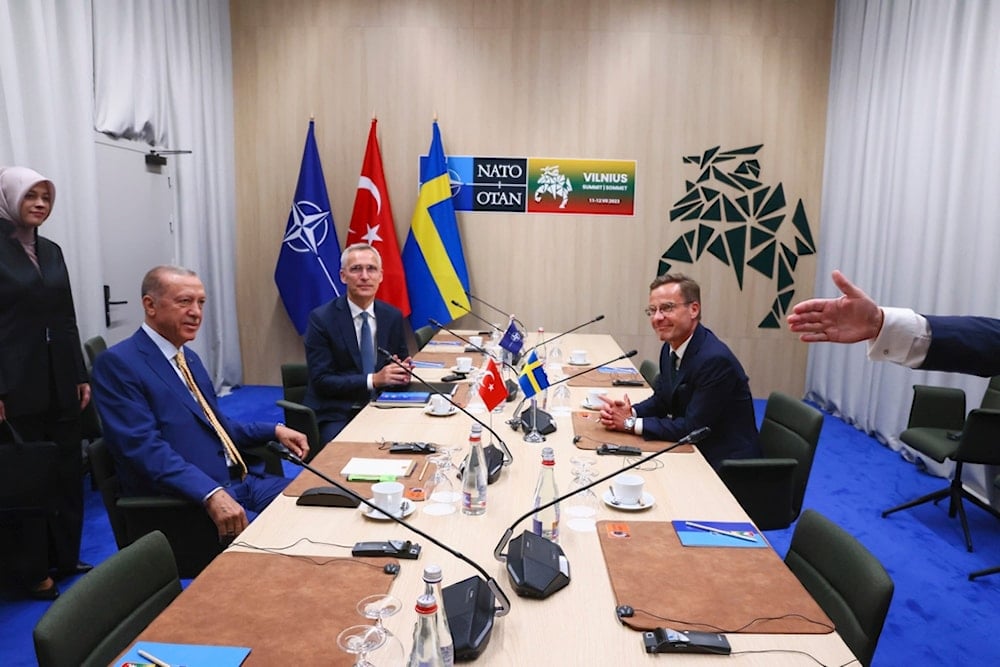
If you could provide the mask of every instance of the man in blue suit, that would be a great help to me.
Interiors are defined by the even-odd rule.
[[[377,390],[391,386],[406,385],[411,381],[408,369],[411,365],[406,342],[403,315],[395,306],[374,298],[383,278],[381,256],[375,248],[365,243],[349,245],[342,253],[340,276],[347,288],[347,293],[313,310],[310,314],[304,341],[310,381],[303,402],[316,412],[322,444],[331,441],[365,405]],[[398,363],[394,363],[378,352],[380,348],[391,352]]]
[[[646,313],[654,330],[663,343],[660,358],[660,375],[651,397],[633,406],[626,395],[623,400],[607,401],[600,418],[607,429],[638,433],[648,440],[676,441],[692,431],[706,426],[711,428],[711,435],[698,444],[698,448],[712,466],[717,468],[724,459],[757,457],[761,455],[752,399],[746,373],[729,348],[710,330],[701,324],[700,287],[695,281],[681,274],[663,274],[650,284],[649,304]]]
[[[137,333],[96,357],[93,372],[93,392],[103,425],[103,432],[125,495],[172,495],[202,503],[224,539],[238,535],[249,523],[248,515],[262,511],[290,482],[287,478],[264,474],[262,462],[239,451],[275,438],[300,457],[308,453],[306,436],[281,424],[258,422],[243,424],[231,421],[221,413],[210,377],[195,351],[184,347],[197,336],[206,299],[204,287],[195,272],[179,267],[159,266],[146,273],[141,288],[145,320]],[[196,388],[191,389],[184,373],[188,373]]]
[[[957,372],[987,377],[1000,375],[1000,319],[971,316],[925,316],[905,308],[880,307],[864,292],[852,283],[839,270],[832,273],[834,283],[843,293],[840,298],[812,299],[796,304],[787,319],[791,330],[798,333],[804,342],[832,342],[849,343],[869,341],[868,355],[871,360],[889,361],[917,369]]]

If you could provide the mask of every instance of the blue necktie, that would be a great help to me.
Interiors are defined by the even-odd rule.
[[[678,356],[675,351],[671,350],[669,357],[670,367],[670,377],[671,387],[676,386],[677,378],[679,374],[678,365]]]
[[[373,374],[375,371],[375,355],[374,346],[371,328],[369,324],[369,314],[363,311],[360,315],[362,319],[359,344],[360,348],[362,363],[362,369],[365,374]]]

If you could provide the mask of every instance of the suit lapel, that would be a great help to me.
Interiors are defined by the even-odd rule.
[[[203,422],[211,426],[201,407],[197,402],[173,365],[173,362],[167,359],[156,345],[141,328],[135,336],[138,349],[149,367],[171,391],[180,404],[184,406]],[[200,388],[202,384],[198,379],[195,371],[192,367],[192,371]]]

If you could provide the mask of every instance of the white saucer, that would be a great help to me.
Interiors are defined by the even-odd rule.
[[[600,411],[604,406],[603,404],[595,406],[590,404],[590,403],[586,398],[581,402],[581,406],[586,409],[594,411]]]
[[[475,366],[468,368],[470,369],[462,370],[457,366],[453,366],[448,369],[455,373],[461,374],[463,375],[467,375],[471,373],[475,370]]]
[[[458,410],[454,405],[450,405],[448,412],[441,413],[433,411],[432,406],[428,405],[423,409],[424,413],[431,416],[440,417],[445,417],[454,415]]]
[[[628,504],[620,503],[615,505],[612,501],[611,491],[609,490],[603,494],[602,499],[607,505],[613,508],[628,511],[638,511],[647,509],[651,507],[655,504],[655,498],[649,492],[643,492],[641,504]]]
[[[371,519],[378,520],[387,521],[392,519],[388,515],[380,511],[362,504],[362,513],[367,517]],[[397,518],[407,517],[414,512],[416,505],[413,501],[404,498],[402,502],[403,504],[403,510],[401,515],[397,516]]]
[[[573,366],[589,366],[590,362],[589,361],[577,362],[571,360],[567,362],[567,364]]]

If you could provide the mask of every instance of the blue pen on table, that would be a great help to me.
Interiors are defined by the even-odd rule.
[[[686,526],[700,530],[752,542],[756,542],[756,536],[749,536],[736,531],[732,531],[721,529],[690,521],[685,521]]]

